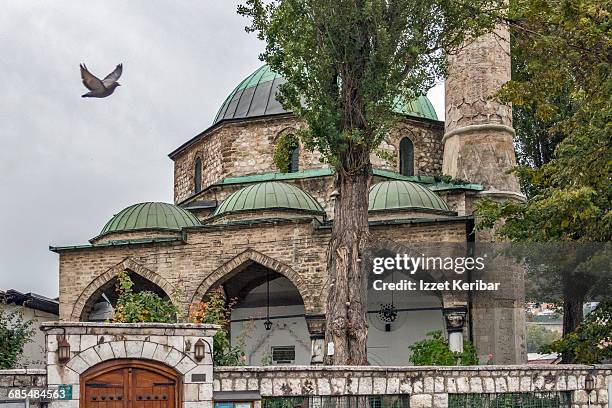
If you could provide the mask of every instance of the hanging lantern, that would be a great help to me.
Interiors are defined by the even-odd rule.
[[[195,359],[198,361],[202,361],[200,360],[204,359],[206,353],[206,349],[204,341],[202,339],[198,339],[194,346],[194,353]]]
[[[264,327],[266,331],[267,331],[271,330],[272,326],[272,322],[270,320],[270,278],[268,273],[266,274],[267,280],[266,282],[267,286],[267,310],[266,319],[264,322]]]
[[[69,361],[70,359],[70,345],[67,340],[65,335],[62,335],[62,336],[59,341],[58,346],[58,361],[61,363],[65,363]]]
[[[267,331],[271,330],[272,326],[272,323],[268,318],[264,323],[265,330]]]

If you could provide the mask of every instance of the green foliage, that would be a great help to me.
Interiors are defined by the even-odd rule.
[[[597,364],[612,359],[612,301],[608,300],[602,303],[583,320],[576,330],[563,338],[552,343],[546,350],[563,354],[569,354],[573,356],[576,363],[589,364]]]
[[[479,205],[478,211],[484,218],[483,227],[490,227],[497,219],[506,219],[505,224],[497,231],[500,236],[518,241],[609,241],[612,236],[612,185],[610,181],[612,149],[610,135],[612,131],[612,80],[610,76],[610,1],[590,0],[516,0],[512,6],[510,17],[514,46],[515,78],[504,86],[499,96],[505,101],[512,102],[518,115],[517,142],[521,164],[516,171],[529,198],[527,203],[495,204],[488,201]]]
[[[441,331],[436,331],[426,334],[432,338],[416,342],[409,347],[411,353],[410,362],[415,365],[438,365],[442,366],[469,365],[478,365],[478,360],[474,345],[468,341],[464,342],[464,352],[455,352],[451,351],[448,342],[444,337]]]
[[[24,346],[34,337],[34,330],[32,327],[33,322],[30,320],[24,320],[21,308],[17,307],[13,310],[6,308],[6,310],[0,310],[0,369],[10,369],[17,368],[18,361],[23,352]],[[3,308],[4,305],[0,304]]]
[[[468,2],[451,2],[443,0],[399,0],[391,1],[369,0],[356,1],[350,0],[278,0],[270,2],[262,0],[246,0],[245,4],[239,7],[239,13],[252,19],[252,25],[246,30],[256,32],[267,45],[262,58],[288,81],[280,87],[280,98],[285,108],[290,109],[308,124],[308,128],[298,133],[306,147],[320,151],[325,159],[339,170],[351,173],[369,168],[369,154],[379,146],[385,133],[398,117],[392,112],[398,97],[410,100],[426,92],[444,74],[446,51],[456,48],[468,37],[476,35],[492,28],[497,20],[494,12],[504,2],[496,0],[475,0]]]
[[[612,80],[610,76],[610,13],[612,2],[608,0],[514,0],[508,20],[513,34],[514,79],[505,85],[499,95],[502,100],[513,103],[517,129],[516,143],[520,165],[515,171],[528,198],[526,203],[497,203],[487,200],[478,203],[476,213],[480,218],[478,229],[499,226],[496,232],[499,237],[517,242],[609,242],[612,237],[611,135],[612,131]],[[606,293],[612,290],[610,278],[596,272],[610,270],[590,268],[561,253],[566,259],[560,261],[561,268],[546,268],[545,263],[535,261],[545,268],[531,271],[540,281],[541,293],[556,296],[566,306],[588,299],[595,292]],[[570,331],[574,330],[582,317],[564,313],[564,327]],[[504,219],[503,225],[495,224]],[[532,253],[531,259],[539,257]]]
[[[170,323],[177,321],[177,309],[169,299],[164,299],[155,293],[148,291],[134,292],[133,288],[134,284],[126,270],[117,274],[117,286],[116,290],[119,295],[113,318],[114,322],[128,323],[147,322]]]
[[[527,353],[539,353],[546,349],[545,347],[560,339],[561,335],[560,333],[552,330],[549,330],[545,327],[541,325],[535,324],[528,324],[527,327],[527,331],[526,335],[527,341]]]
[[[287,173],[289,169],[289,165],[293,151],[299,147],[299,142],[298,138],[295,134],[291,133],[285,133],[278,137],[275,148],[273,156],[273,161],[279,171],[283,173]]]
[[[190,310],[190,321],[197,323],[215,324],[221,326],[213,338],[213,361],[216,366],[235,366],[244,364],[245,356],[244,348],[245,346],[245,338],[238,338],[238,345],[232,346],[230,339],[229,332],[230,319],[233,302],[227,304],[225,298],[220,290],[214,290],[209,293],[204,301],[191,305]],[[247,333],[248,329],[243,332]]]

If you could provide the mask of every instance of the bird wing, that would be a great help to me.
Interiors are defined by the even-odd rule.
[[[85,64],[81,64],[80,67],[82,81],[85,87],[91,91],[92,91],[104,88],[103,82],[98,78],[89,72]]]
[[[105,87],[107,87],[118,80],[122,74],[122,64],[118,64],[115,70],[106,76],[102,81]]]

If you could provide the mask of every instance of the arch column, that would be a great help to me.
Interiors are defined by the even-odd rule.
[[[307,314],[305,317],[311,341],[311,364],[316,365],[324,364],[324,346],[326,323],[326,319],[325,315],[317,314]]]

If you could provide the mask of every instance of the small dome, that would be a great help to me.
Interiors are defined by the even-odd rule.
[[[393,180],[389,181],[380,182],[372,186],[369,193],[369,211],[400,210],[407,210],[411,209],[419,211],[426,210],[424,211],[444,212],[448,213],[451,212],[448,206],[441,198],[428,188],[417,183],[406,181]]]
[[[104,227],[100,235],[116,232],[121,232],[145,229],[159,229],[180,231],[183,227],[197,226],[201,225],[198,219],[191,213],[173,204],[157,202],[147,202],[133,205],[126,208],[111,218]]]
[[[309,194],[295,186],[290,184],[279,182],[264,182],[245,187],[229,195],[216,210],[214,215],[246,211],[268,209],[286,209],[302,211],[313,213],[324,214],[324,210],[318,202]]]
[[[214,119],[213,124],[229,119],[238,119],[284,113],[288,113],[276,98],[278,87],[286,81],[281,75],[275,72],[267,65],[263,65],[240,83],[225,100]],[[394,109],[397,113],[434,120],[438,120],[437,116],[432,104],[426,96],[421,96],[412,101],[404,101],[398,100]]]

